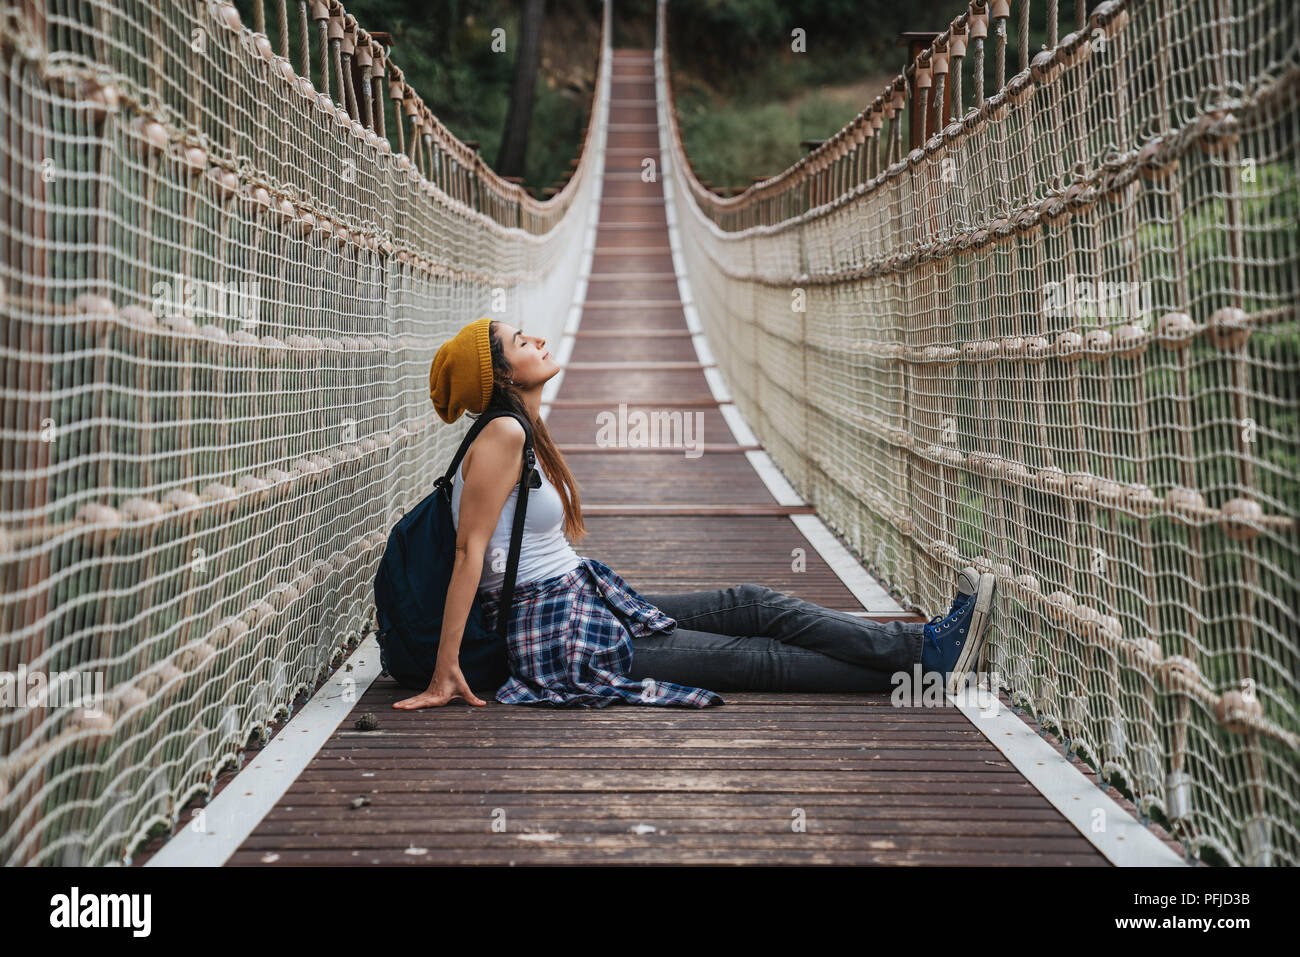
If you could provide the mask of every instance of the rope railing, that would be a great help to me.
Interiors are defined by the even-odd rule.
[[[610,71],[608,3],[591,109],[577,168],[560,192],[543,203],[497,175],[432,116],[380,42],[335,2],[253,3],[252,30],[228,2],[65,1],[0,4],[0,199],[4,204],[0,262],[0,697],[0,859],[9,865],[121,863],[153,829],[175,827],[182,807],[241,755],[253,730],[266,734],[371,626],[373,573],[393,522],[429,491],[429,480],[464,431],[441,427],[428,402],[428,366],[436,346],[472,317],[485,314],[557,338],[574,299],[592,194],[599,185]]]
[[[899,598],[933,614],[948,608],[953,571],[969,563],[998,576],[999,597],[986,674],[1090,763],[1206,860],[1259,865],[1300,863],[1300,326],[1297,321],[1300,112],[1300,8],[1281,0],[1150,0],[1075,7],[1075,30],[1060,36],[1058,5],[974,1],[922,50],[865,111],[787,170],[724,199],[695,177],[677,125],[667,61],[667,0],[659,0],[656,63],[666,179],[696,308],[730,393],[785,476]],[[1046,49],[1029,49],[1030,29],[1046,13]],[[985,43],[991,39],[993,85],[985,90]],[[1006,77],[1009,44],[1020,69]]]

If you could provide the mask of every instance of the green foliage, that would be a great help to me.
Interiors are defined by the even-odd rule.
[[[835,100],[810,97],[792,110],[778,103],[751,105],[719,105],[701,85],[693,84],[678,93],[678,108],[685,146],[701,179],[717,185],[747,186],[754,176],[775,174],[797,161],[803,153],[799,142],[809,138],[824,138],[842,127],[856,115],[856,109]]]
[[[421,0],[351,0],[346,6],[361,22],[394,34],[393,59],[433,112],[459,139],[479,142],[481,154],[491,167],[496,164],[509,104],[520,19],[519,5],[501,0],[453,0],[435,12]],[[561,177],[581,146],[581,134],[590,101],[590,89],[580,91],[551,87],[539,76],[535,89],[524,182],[539,191]],[[572,24],[585,18],[599,24],[599,2],[556,3],[548,1],[542,37],[555,30],[571,31]],[[594,83],[597,48],[593,45],[581,62],[590,65],[588,81]],[[493,30],[505,29],[506,50],[493,52]]]
[[[520,19],[519,5],[505,0],[446,0],[433,6],[422,0],[347,0],[345,7],[368,30],[392,33],[391,57],[411,86],[446,127],[461,140],[479,142],[480,152],[490,167],[496,164],[510,98]],[[587,87],[579,91],[558,84],[553,89],[540,74],[536,84],[525,171],[525,184],[538,192],[563,176],[581,147],[581,134],[589,106],[598,49],[595,40],[579,59],[585,67]],[[585,24],[596,24],[590,36],[598,37],[600,0],[548,0],[542,38],[561,30],[564,43]],[[290,20],[290,57],[295,66],[300,62],[296,20]],[[312,23],[312,73],[317,86],[318,36]],[[235,0],[246,24],[252,25],[252,0]],[[505,51],[493,51],[493,30],[504,29]],[[392,103],[385,103],[390,137],[396,143]],[[268,16],[268,30],[274,32],[274,16]]]
[[[942,31],[965,9],[965,3],[948,0],[915,0],[907,5],[877,0],[710,0],[679,2],[669,4],[670,54],[684,144],[700,178],[718,186],[747,187],[754,177],[777,174],[802,157],[801,139],[825,139],[853,120],[906,64],[908,52],[898,39],[901,32]],[[839,101],[816,92],[820,86],[850,84],[879,79],[880,89],[871,87],[858,102]],[[1027,59],[1044,47],[1047,39],[1045,7],[1036,7],[1031,15]],[[1008,22],[1007,78],[1019,72],[1020,51],[1017,46],[1017,15]],[[991,35],[984,58],[985,90],[992,93],[996,71],[995,43]],[[974,58],[969,54],[964,65],[966,108],[972,106]],[[1073,30],[1074,4],[1060,6],[1060,36]],[[803,96],[792,115],[775,104]],[[802,29],[803,52],[792,50],[795,29]]]
[[[965,7],[950,0],[919,0],[907,5],[871,0],[707,0],[689,3],[672,3],[669,7],[669,37],[674,65],[698,74],[725,97],[758,103],[781,97],[820,83],[842,83],[903,67],[904,51],[895,45],[898,33],[909,30],[942,30]],[[795,29],[803,30],[805,52],[797,53],[791,49]]]

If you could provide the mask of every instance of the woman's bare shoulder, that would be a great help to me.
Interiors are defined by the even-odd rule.
[[[503,415],[495,418],[486,424],[480,433],[470,445],[464,457],[464,471],[468,474],[474,450],[482,443],[503,455],[513,453],[521,458],[526,436],[525,429],[518,419],[510,415]]]

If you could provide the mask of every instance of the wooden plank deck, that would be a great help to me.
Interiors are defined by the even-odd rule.
[[[389,709],[399,693],[383,678],[362,697],[356,711],[375,713],[381,726],[371,733],[341,728],[229,862],[236,865],[664,863],[984,864],[1105,866],[1105,859],[953,708],[893,708],[885,696],[728,693],[726,706],[707,710],[614,707],[590,712],[542,711],[490,702],[483,710],[459,704],[425,712],[403,713]],[[349,806],[357,796],[371,801],[357,810]]]
[[[1104,859],[956,708],[892,708],[887,695],[725,693],[726,705],[708,710],[619,706],[591,711],[560,711],[490,703],[480,710],[461,703],[415,713],[393,711],[391,703],[410,693],[380,677],[291,788],[230,859],[233,865],[671,863],[992,864],[1107,865]],[[547,423],[561,447],[596,444],[596,413],[630,406],[703,415],[705,446],[738,444],[712,397],[689,339],[672,269],[661,185],[625,176],[658,151],[653,114],[643,107],[654,95],[650,51],[617,50],[608,159],[592,278],[573,362],[693,363],[696,368],[568,369]],[[581,488],[589,534],[578,551],[607,563],[641,593],[692,591],[753,581],[840,610],[861,612],[863,607],[784,514],[700,515],[691,510],[737,505],[763,509],[778,505],[743,453],[603,450],[565,453]],[[377,716],[378,730],[356,731],[353,720],[364,712]],[[793,571],[791,557],[797,547],[806,555],[807,570]],[[677,509],[670,515],[637,514],[648,506]]]

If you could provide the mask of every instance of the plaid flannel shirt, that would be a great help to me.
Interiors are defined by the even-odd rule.
[[[496,701],[515,704],[548,704],[561,707],[604,707],[619,701],[632,704],[701,707],[725,703],[720,695],[708,690],[647,678],[639,682],[626,676],[634,657],[631,638],[614,609],[626,616],[637,637],[674,630],[677,622],[643,599],[622,578],[598,560],[583,557],[582,563],[566,574],[516,586],[509,632],[509,680],[496,691]],[[486,628],[495,630],[501,589],[480,594]]]

